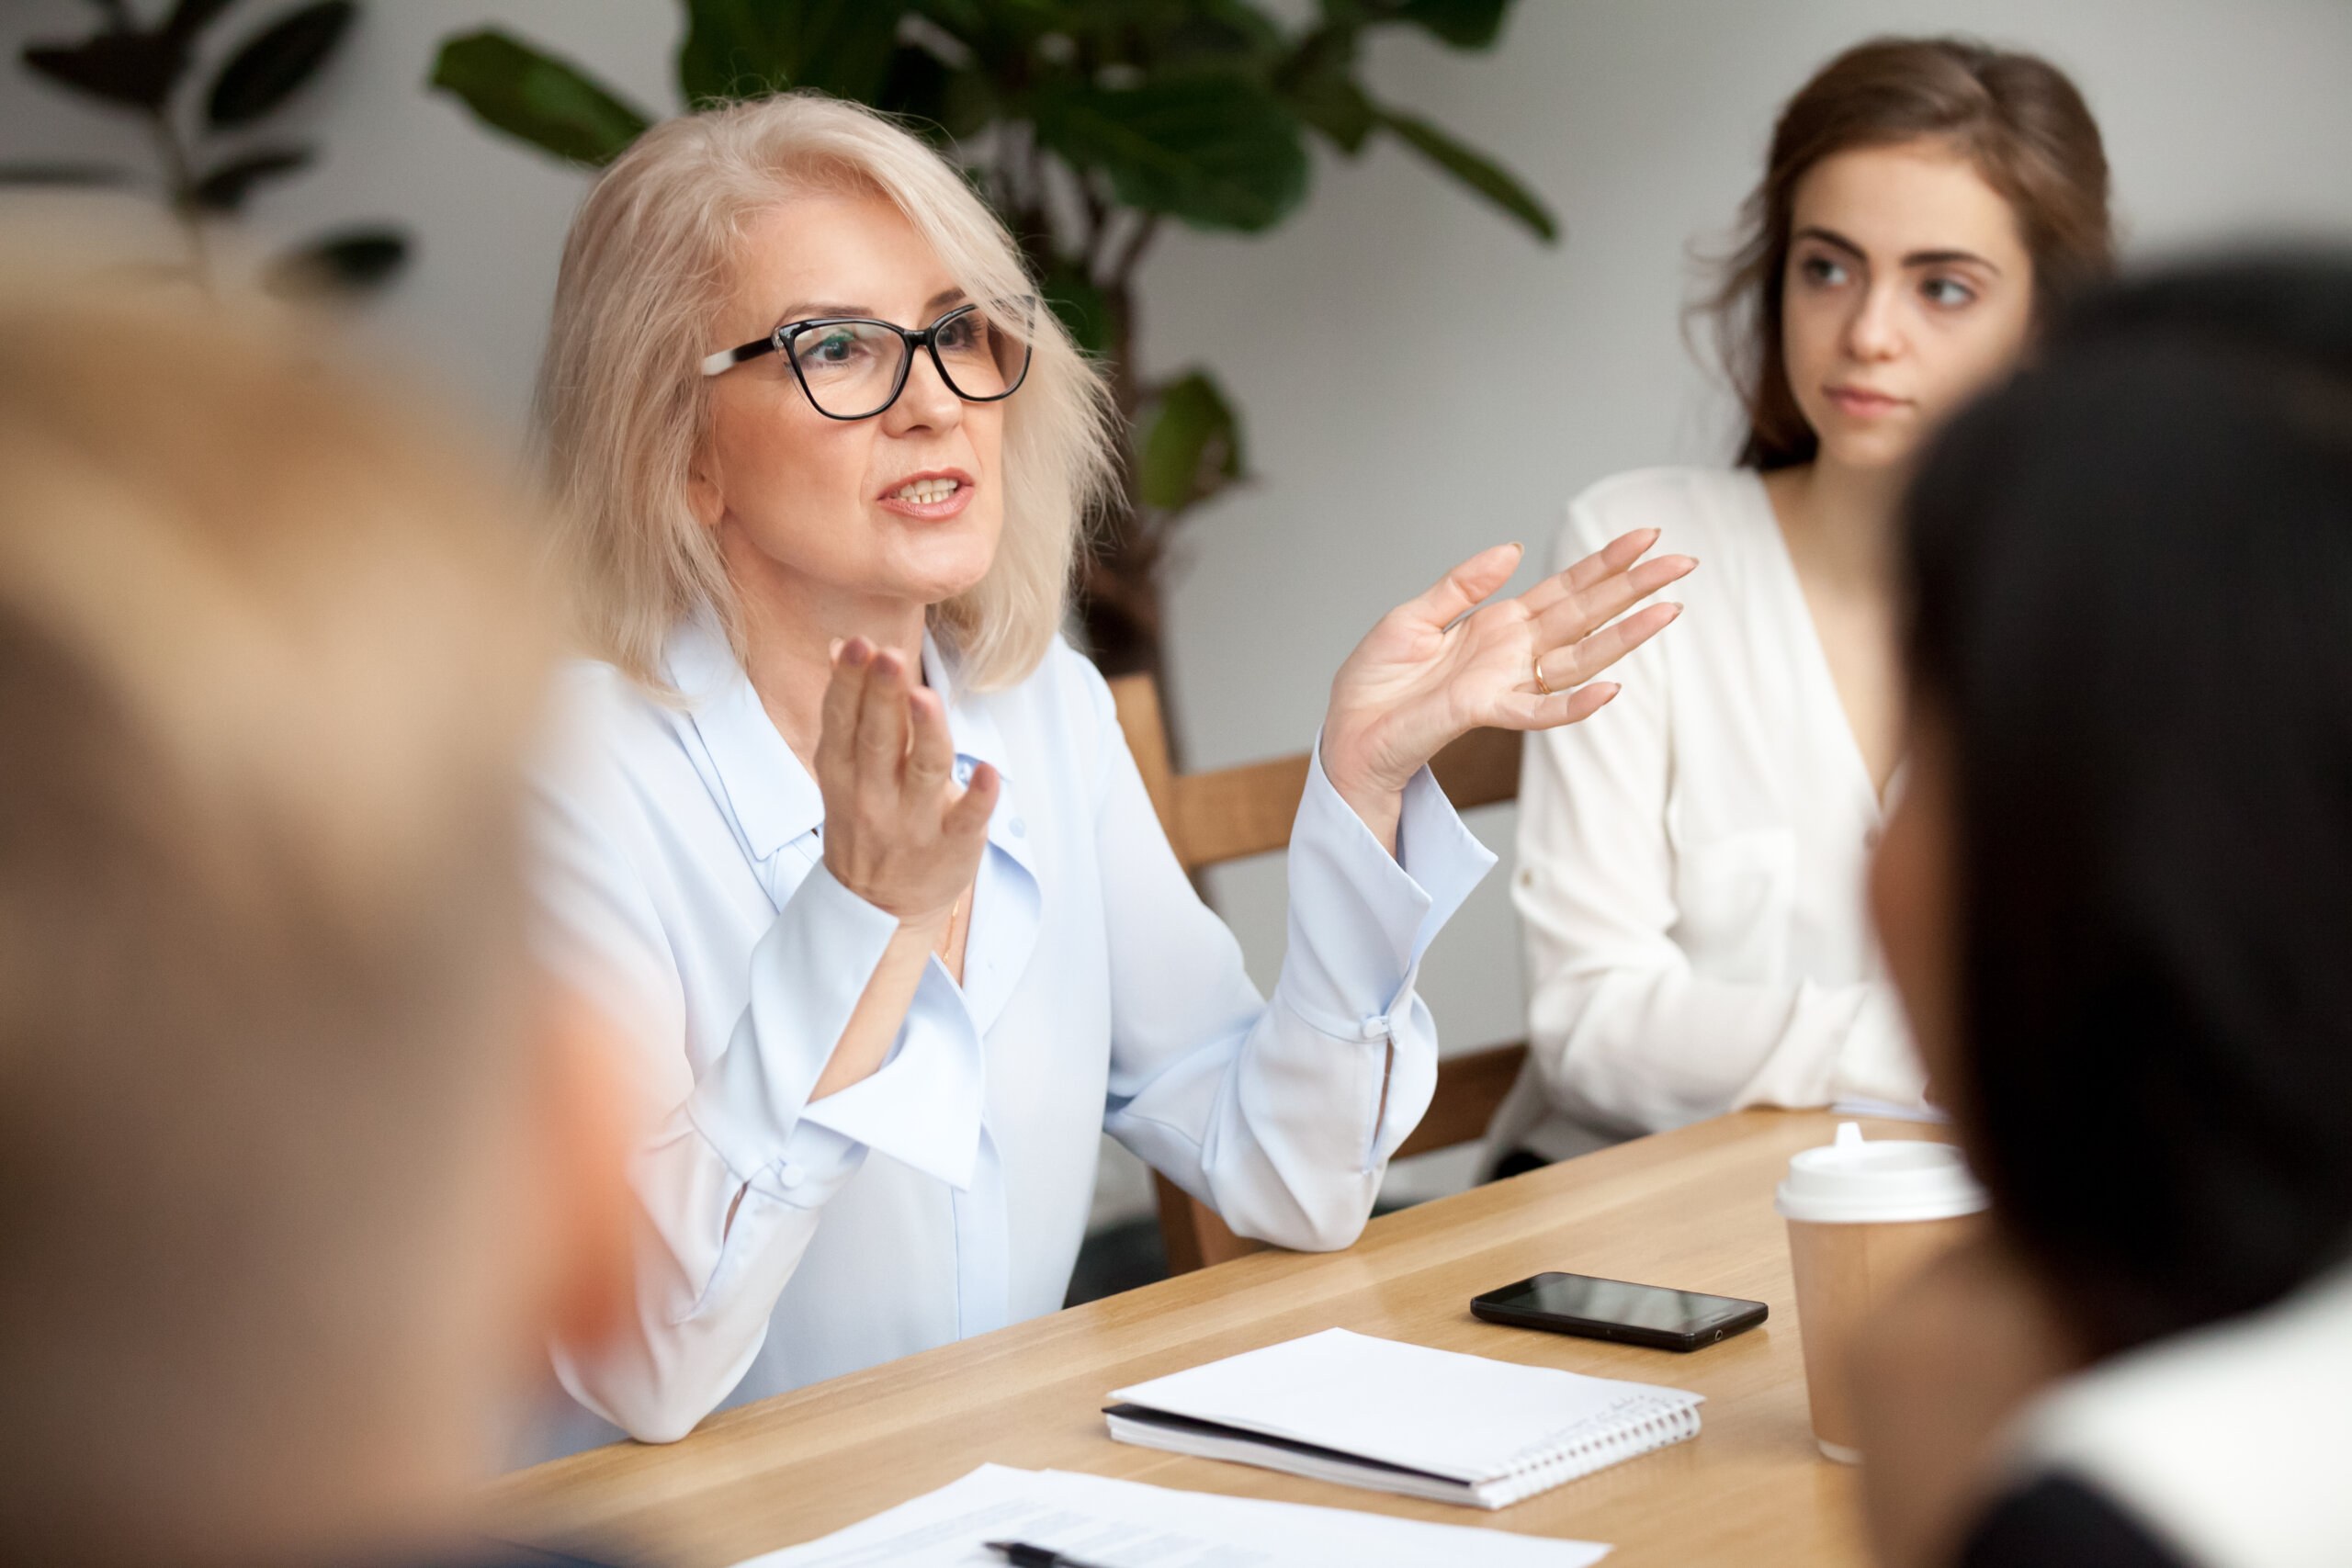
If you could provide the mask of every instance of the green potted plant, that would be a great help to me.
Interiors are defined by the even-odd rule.
[[[1546,243],[1557,238],[1547,207],[1498,164],[1423,118],[1374,99],[1357,74],[1363,39],[1380,28],[1415,28],[1458,50],[1491,48],[1512,0],[1324,0],[1313,23],[1289,29],[1250,0],[684,0],[688,25],[676,59],[679,98],[687,107],[785,87],[816,88],[910,118],[963,165],[1020,240],[1047,298],[1083,347],[1100,356],[1131,430],[1120,502],[1105,523],[1082,586],[1087,629],[1095,657],[1110,672],[1158,668],[1160,614],[1155,572],[1170,531],[1185,513],[1245,476],[1241,418],[1205,367],[1148,383],[1136,370],[1137,270],[1167,220],[1210,231],[1261,233],[1295,210],[1308,193],[1310,133],[1351,158],[1380,136],[1394,137]],[[492,28],[445,40],[430,79],[494,128],[573,162],[597,167],[619,154],[652,117],[561,57]]]
[[[187,274],[206,288],[215,282],[207,225],[239,213],[256,187],[299,173],[316,158],[314,144],[271,135],[266,122],[329,63],[359,13],[355,0],[318,0],[290,8],[249,32],[197,93],[192,70],[205,37],[234,0],[176,0],[157,21],[143,25],[123,0],[90,0],[99,25],[85,38],[28,43],[19,57],[28,72],[143,122],[156,152],[163,196],[187,236]],[[281,294],[355,294],[380,286],[399,271],[410,252],[405,235],[385,225],[370,224],[318,236],[271,261],[264,280]],[[0,185],[111,186],[132,182],[134,172],[104,164],[0,164]]]

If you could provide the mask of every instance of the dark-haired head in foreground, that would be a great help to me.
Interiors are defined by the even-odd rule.
[[[1917,703],[1948,740],[1963,916],[1950,1090],[2007,1226],[2057,1282],[2095,1348],[2121,1348],[2270,1302],[2342,1254],[2352,1224],[2352,257],[2220,265],[2143,283],[2078,312],[2049,344],[2044,363],[1955,423],[1918,477],[1911,503],[1908,660]]]
[[[2006,1317],[1996,1289],[1946,1316],[1947,1339],[1980,1334],[1977,1369],[1945,1390],[1989,1426],[2040,1380],[2275,1303],[2344,1258],[2352,1235],[2352,254],[2308,254],[2178,269],[2092,299],[2053,326],[2029,370],[1953,422],[1917,475],[1908,503],[1906,655],[1914,710],[1914,785],[1890,823],[1871,889],[1885,944],[1931,1073],[1995,1198],[1999,1229],[2029,1282]],[[1872,1512],[1890,1562],[1912,1561],[1888,1505],[1919,1477],[1873,1452]],[[1890,1431],[1938,1421],[1923,1373]],[[1890,1387],[1905,1382],[1892,1325],[1871,1360]]]

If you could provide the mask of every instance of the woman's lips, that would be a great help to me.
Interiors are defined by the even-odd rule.
[[[876,499],[882,509],[918,520],[935,521],[955,517],[968,506],[976,488],[970,476],[960,470],[939,470],[915,474],[895,482]]]
[[[1826,396],[1841,413],[1856,418],[1871,418],[1882,417],[1910,406],[1911,400],[1861,389],[1833,387],[1826,389]]]

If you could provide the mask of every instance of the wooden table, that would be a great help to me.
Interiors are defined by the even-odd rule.
[[[1810,1435],[1788,1251],[1770,1196],[1792,1152],[1829,1141],[1835,1122],[1826,1112],[1746,1111],[1638,1141],[1374,1220],[1352,1249],[1330,1255],[1261,1253],[718,1415],[674,1446],[613,1445],[505,1477],[490,1496],[492,1528],[504,1536],[611,1562],[714,1568],[829,1532],[957,1478],[983,1461],[1088,1472],[1194,1490],[1289,1500],[1615,1544],[1609,1568],[1715,1563],[1833,1565],[1862,1562],[1854,1472],[1819,1458]],[[1111,1442],[1100,1412],[1109,1390],[1333,1325],[1503,1359],[1670,1384],[1706,1394],[1702,1435],[1492,1514]],[[1550,1268],[1763,1300],[1772,1314],[1764,1326],[1689,1356],[1487,1325],[1467,1313],[1471,1296]],[[1873,1122],[1871,1136],[1934,1136],[1933,1129]]]

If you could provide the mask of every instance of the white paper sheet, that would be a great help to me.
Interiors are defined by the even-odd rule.
[[[1113,1393],[1112,1399],[1316,1445],[1472,1483],[1501,1476],[1532,1460],[1622,1426],[1632,1426],[1699,1404],[1702,1396],[1658,1385],[1600,1379],[1332,1329],[1208,1363]]]
[[[1295,1564],[1361,1568],[1586,1568],[1610,1551],[1606,1545],[1404,1519],[1354,1511],[1193,1493],[1058,1471],[1032,1472],[988,1464],[946,1486],[818,1540],[748,1560],[736,1568],[1002,1568],[1003,1560],[983,1546],[989,1540],[1013,1540],[1051,1548],[1102,1568],[1268,1568]]]

